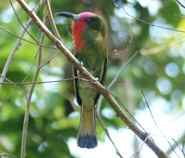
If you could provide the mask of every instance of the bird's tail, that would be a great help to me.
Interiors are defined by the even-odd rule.
[[[96,147],[98,143],[97,138],[96,126],[95,121],[95,107],[93,106],[91,110],[92,111],[87,111],[84,105],[82,104],[81,116],[79,129],[78,134],[77,142],[78,146],[84,148],[88,148],[88,149]]]

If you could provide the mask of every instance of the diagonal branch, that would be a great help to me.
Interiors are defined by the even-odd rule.
[[[125,14],[133,18],[134,19],[146,24],[152,26],[164,29],[178,32],[185,33],[185,31],[180,30],[167,27],[165,27],[153,24],[154,23],[150,23],[148,22],[133,16],[131,14],[127,13],[123,6],[119,4],[119,3],[114,0],[112,1],[124,10],[123,11],[125,12]],[[175,0],[182,6],[184,6],[177,0]]]
[[[185,8],[185,7],[181,2],[180,4],[179,0],[176,0],[178,4],[179,3],[181,6],[181,7]]]
[[[11,1],[12,0],[9,0],[11,6],[16,16],[19,23],[21,24],[22,28],[24,28],[24,30],[28,33],[30,37],[38,43],[40,43],[28,32],[27,27],[26,29],[20,20],[15,10]],[[40,1],[39,5],[37,6],[36,10],[40,10],[39,9],[43,3],[45,1]],[[29,26],[28,24],[26,27]],[[30,20],[32,21],[31,18]],[[30,22],[30,24],[31,24],[31,23]]]
[[[80,72],[81,76],[88,80],[90,80],[94,87],[102,94],[109,104],[110,104],[117,114],[118,117],[135,133],[141,140],[146,141],[145,143],[150,147],[159,158],[169,158],[150,138],[146,139],[148,135],[148,134],[140,130],[128,117],[123,111],[107,90],[106,88],[101,85],[98,81],[96,82],[92,82],[96,80],[95,79],[80,63],[68,49],[54,36],[36,15],[33,10],[31,10],[24,0],[17,0],[17,1],[26,12],[33,20],[40,29],[57,47],[66,57],[71,64]]]
[[[25,31],[23,31],[20,36],[18,36],[15,34],[0,26],[0,30],[1,29],[6,32],[20,39],[21,40],[22,40],[35,45],[45,47],[46,48],[55,49],[57,48],[45,45],[38,44],[30,41],[23,38],[22,37],[22,33],[24,36],[23,32],[25,33]],[[28,23],[27,21],[26,25],[29,24],[29,26],[32,22],[31,18],[29,21],[28,19]],[[17,43],[16,44],[17,46]],[[18,46],[19,48],[19,45]],[[17,49],[18,49],[18,48],[17,47]]]
[[[18,158],[16,156],[9,154],[1,154],[0,157],[1,158],[2,156],[9,157]]]

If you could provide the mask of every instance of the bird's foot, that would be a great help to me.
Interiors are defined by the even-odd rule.
[[[93,85],[100,79],[96,78],[94,78],[96,79],[91,81],[91,85]]]
[[[83,61],[80,61],[80,67],[84,66],[84,65]]]

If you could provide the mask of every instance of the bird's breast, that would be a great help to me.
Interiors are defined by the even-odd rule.
[[[85,48],[86,44],[84,40],[82,39],[82,35],[86,27],[86,24],[83,22],[79,22],[77,23],[73,23],[71,27],[72,28],[72,32],[74,40],[75,48],[75,52],[78,53],[83,49]]]

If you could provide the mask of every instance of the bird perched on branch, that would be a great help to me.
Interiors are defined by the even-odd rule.
[[[101,17],[93,13],[89,12],[84,12],[79,14],[75,14],[67,12],[60,12],[55,14],[57,15],[66,17],[70,19],[72,23],[71,27],[72,29],[72,33],[74,40],[75,47],[76,57],[79,61],[83,63],[83,65],[94,77],[98,79],[101,84],[105,84],[105,77],[107,66],[107,58],[106,35],[106,27],[104,22]],[[97,135],[95,121],[95,106],[97,102],[100,95],[96,89],[87,81],[79,79],[75,79],[74,82],[76,96],[78,103],[81,107],[81,116],[79,129],[77,141],[78,146],[84,148],[88,148],[88,149],[96,147],[98,143],[97,139]],[[74,76],[78,76],[77,70],[74,67]]]

